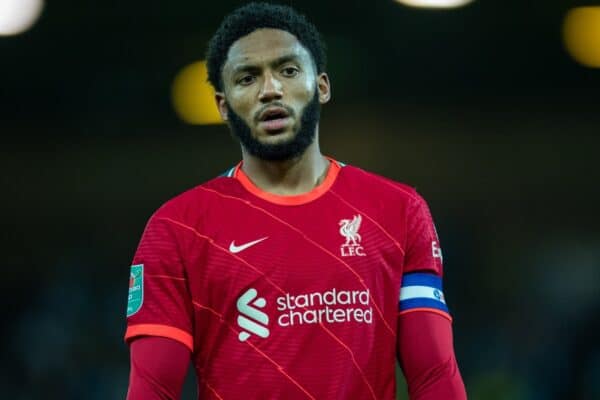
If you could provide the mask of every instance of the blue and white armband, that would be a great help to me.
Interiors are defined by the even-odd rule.
[[[415,311],[427,311],[439,314],[451,320],[448,308],[445,301],[442,286],[442,280],[439,276],[429,273],[410,273],[404,275],[400,291],[399,306],[399,313],[403,314]]]

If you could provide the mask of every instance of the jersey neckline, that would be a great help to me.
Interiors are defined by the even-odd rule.
[[[238,180],[244,188],[254,195],[267,201],[275,204],[287,206],[302,205],[313,201],[325,194],[331,187],[335,181],[343,164],[329,157],[326,157],[330,162],[328,170],[324,180],[317,186],[310,191],[299,195],[280,195],[268,192],[261,189],[253,183],[241,168],[242,162],[238,163],[233,172],[232,177]]]

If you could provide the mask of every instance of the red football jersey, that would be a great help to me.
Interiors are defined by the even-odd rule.
[[[423,310],[436,312],[449,317],[441,289],[442,257],[437,236],[427,205],[413,188],[332,160],[328,172],[322,183],[309,193],[296,196],[280,196],[264,192],[255,186],[238,165],[223,175],[184,193],[166,203],[149,220],[134,259],[130,279],[126,341],[142,335],[164,336],[178,341],[190,348],[199,383],[199,399],[395,399],[396,330],[398,314]]]

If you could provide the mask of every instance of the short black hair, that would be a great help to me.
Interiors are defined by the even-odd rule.
[[[234,42],[258,29],[265,28],[277,29],[289,32],[296,37],[299,41],[311,54],[318,73],[325,72],[326,62],[325,45],[316,27],[301,14],[289,6],[260,2],[252,2],[235,10],[224,18],[221,24],[209,42],[206,56],[207,60],[208,80],[218,92],[223,90],[222,77],[222,68],[226,61],[229,49]]]

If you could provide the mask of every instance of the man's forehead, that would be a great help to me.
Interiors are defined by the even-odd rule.
[[[277,59],[284,55],[289,55],[302,59],[310,57],[309,53],[295,36],[286,31],[268,28],[266,29],[259,29],[239,39],[230,47],[224,69],[233,68],[238,64],[259,63],[269,62]]]

